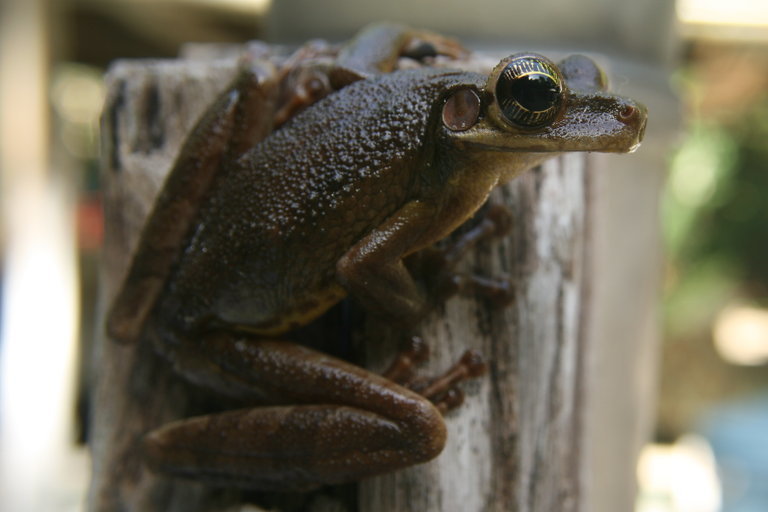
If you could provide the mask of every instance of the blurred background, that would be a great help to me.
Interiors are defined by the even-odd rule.
[[[534,3],[493,0],[368,3],[364,2],[279,0],[4,0],[0,5],[0,230],[2,301],[0,324],[0,509],[9,511],[82,510],[89,474],[87,454],[88,356],[95,329],[93,314],[103,225],[99,191],[99,117],[104,95],[102,77],[111,61],[118,58],[174,58],[185,41],[237,43],[252,39],[295,43],[318,36],[341,42],[367,22],[384,19],[407,22],[457,36],[474,49],[513,48],[560,53],[578,51],[603,55],[617,90],[649,105],[650,117],[646,141],[631,161],[605,160],[608,175],[597,178],[596,192],[606,217],[601,244],[615,246],[616,260],[596,291],[620,305],[613,325],[596,323],[608,342],[592,366],[599,375],[615,373],[638,397],[629,404],[618,403],[597,383],[589,422],[593,510],[651,512],[768,511],[768,223],[768,4],[765,0],[539,1]],[[626,478],[614,470],[618,451],[637,465]],[[652,261],[637,273],[631,259]],[[639,310],[632,297],[643,299]]]

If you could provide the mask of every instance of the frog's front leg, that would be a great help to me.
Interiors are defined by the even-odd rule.
[[[417,285],[403,260],[404,256],[430,243],[425,243],[436,212],[433,206],[425,202],[414,200],[405,205],[382,224],[356,243],[337,263],[337,276],[342,285],[369,311],[407,328],[411,327],[424,317],[429,307],[427,294]]]
[[[446,235],[458,222],[447,221],[445,226],[438,226],[436,232],[434,219],[440,216],[439,210],[429,202],[415,200],[408,203],[350,249],[337,263],[337,273],[339,280],[366,309],[406,328],[411,327],[424,317],[432,302],[440,301],[459,291],[470,290],[486,292],[500,303],[508,302],[509,288],[507,281],[456,273],[453,268],[468,250],[482,240],[501,235],[508,229],[509,219],[505,210],[492,208],[485,216],[480,224],[442,251],[429,246]]]
[[[194,345],[198,357],[204,358],[209,369],[226,381],[237,381],[243,389],[252,389],[256,395],[269,397],[280,405],[245,409],[183,420],[162,427],[147,435],[145,447],[148,458],[153,468],[175,475],[192,477],[215,483],[267,490],[304,490],[321,485],[342,483],[398,469],[429,460],[439,454],[445,442],[446,429],[440,412],[428,399],[385,378],[343,361],[290,342],[252,339],[231,332],[210,333]]]

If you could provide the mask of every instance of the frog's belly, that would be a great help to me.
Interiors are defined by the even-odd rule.
[[[239,330],[247,331],[262,336],[277,336],[307,324],[321,315],[340,300],[346,296],[346,290],[336,283],[331,283],[326,286],[305,294],[298,295],[292,300],[282,304],[275,308],[265,307],[264,301],[256,300],[221,300],[214,307],[215,313],[219,320]]]

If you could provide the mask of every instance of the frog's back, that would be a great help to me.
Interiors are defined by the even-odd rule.
[[[335,264],[348,249],[418,193],[423,163],[428,160],[430,123],[434,122],[433,106],[447,83],[458,73],[414,70],[354,83],[309,108],[242,157],[213,188],[209,199],[201,210],[197,226],[160,301],[165,314],[181,318],[215,317],[224,322],[272,332],[287,330],[318,315],[345,294],[335,280]]]

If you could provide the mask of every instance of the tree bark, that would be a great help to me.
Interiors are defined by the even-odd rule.
[[[487,276],[509,275],[512,279],[515,301],[502,310],[483,297],[453,297],[421,323],[420,331],[433,353],[423,372],[437,374],[456,361],[467,348],[476,348],[487,357],[490,373],[466,385],[465,404],[447,414],[449,437],[445,450],[435,461],[353,485],[306,495],[265,495],[218,489],[194,482],[168,478],[152,473],[144,466],[138,448],[141,435],[160,424],[187,415],[198,401],[193,389],[172,373],[169,367],[145,345],[123,346],[102,337],[93,360],[97,371],[91,441],[94,472],[88,505],[92,511],[132,510],[137,511],[269,510],[446,512],[457,511],[581,511],[583,485],[581,435],[584,394],[585,321],[589,300],[588,180],[591,157],[581,154],[561,155],[494,192],[491,201],[506,205],[513,213],[514,226],[510,236],[480,246],[462,263],[466,269]],[[196,119],[234,74],[234,59],[120,62],[107,74],[108,97],[103,118],[103,147],[106,227],[101,308],[103,313],[120,285],[145,218],[182,141]],[[396,351],[393,342],[364,348],[369,367],[381,371]]]

